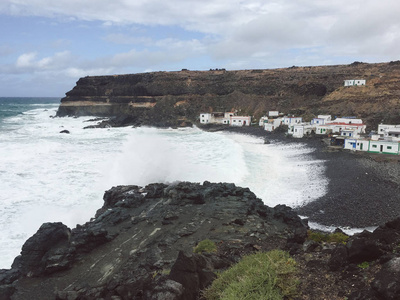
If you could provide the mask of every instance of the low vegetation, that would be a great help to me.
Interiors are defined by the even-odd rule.
[[[194,253],[199,253],[197,254],[206,253],[210,253],[215,252],[217,251],[217,247],[215,243],[212,241],[208,239],[206,239],[202,241],[198,243],[198,244],[194,249]]]
[[[334,233],[326,234],[319,232],[309,230],[308,233],[308,239],[319,243],[323,242],[332,243],[337,243],[346,244],[346,243],[349,238],[347,235],[339,232]]]
[[[289,299],[296,295],[298,280],[296,276],[297,270],[297,265],[294,259],[286,252],[279,250],[275,250],[267,252],[261,252],[244,257],[241,261],[227,270],[219,274],[217,278],[210,287],[203,292],[203,296],[208,300],[237,300],[244,299],[248,300],[259,299],[269,299],[274,300]]]

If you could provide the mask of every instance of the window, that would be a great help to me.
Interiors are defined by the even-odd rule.
[[[392,146],[387,146],[387,149],[390,150],[392,149]]]
[[[372,148],[377,148],[377,145],[372,145]]]

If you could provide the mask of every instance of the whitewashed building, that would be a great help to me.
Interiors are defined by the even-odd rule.
[[[383,124],[379,124],[378,127],[378,134],[382,137],[387,140],[398,141],[400,141],[400,125],[393,125]]]
[[[315,133],[318,135],[327,135],[332,133],[332,130],[330,126],[328,125],[319,125],[315,127]]]
[[[302,123],[302,117],[296,117],[284,116],[282,122],[283,124],[288,126],[291,125]]]
[[[399,154],[399,142],[383,140],[380,140],[376,141],[370,141],[369,144],[369,148],[368,152],[376,153],[393,154]]]
[[[210,113],[201,113],[200,116],[200,123],[204,124],[211,123],[212,123],[212,114]]]
[[[344,140],[344,149],[353,150],[355,151],[357,146],[357,139],[352,139],[348,138]]]
[[[329,115],[318,115],[318,117],[317,118],[313,118],[311,122],[312,125],[322,125],[326,124],[331,121],[331,116]]]
[[[384,136],[384,138],[392,141],[400,141],[400,127],[394,127],[396,128],[391,128],[386,130]]]
[[[230,126],[250,126],[251,124],[251,117],[249,116],[232,116],[230,119]]]
[[[269,111],[268,114],[269,117],[279,117],[279,111]]]
[[[201,113],[200,116],[200,123],[205,124],[209,123],[218,124],[228,124],[230,123],[230,119],[233,115],[234,117],[234,112],[214,112],[212,113]]]
[[[264,125],[264,130],[271,132],[278,128],[282,124],[283,118],[276,118],[274,119],[269,119],[267,124],[266,122]]]
[[[293,135],[293,137],[298,138],[302,138],[306,135],[307,135],[311,134],[314,129],[314,128],[311,124],[307,123],[301,123],[299,124],[291,125],[288,130],[288,133]]]
[[[340,135],[348,138],[358,138],[360,136],[358,131],[355,129],[345,129],[340,132]]]
[[[362,79],[352,79],[350,80],[344,80],[344,86],[365,86],[366,84],[366,80]]]
[[[265,123],[268,123],[268,119],[269,120],[267,116],[264,116],[260,118],[259,122],[259,126],[264,126]]]

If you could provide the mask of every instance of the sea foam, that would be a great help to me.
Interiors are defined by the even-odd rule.
[[[309,154],[311,150],[301,143],[291,144],[278,143],[265,145],[261,138],[229,133],[208,133],[195,128],[173,129],[135,128],[119,128],[83,129],[84,127],[95,123],[87,118],[49,118],[55,114],[56,105],[53,109],[45,110],[39,107],[17,116],[5,119],[0,132],[1,145],[0,150],[0,211],[0,268],[9,268],[14,258],[18,255],[25,240],[35,233],[43,222],[62,222],[71,228],[88,221],[103,204],[102,198],[104,191],[116,185],[144,185],[155,182],[171,183],[177,181],[210,182],[232,182],[239,186],[248,187],[269,206],[280,204],[295,206],[317,199],[326,192],[327,181],[324,175],[324,161],[313,160]],[[70,130],[70,134],[59,133],[64,129]]]

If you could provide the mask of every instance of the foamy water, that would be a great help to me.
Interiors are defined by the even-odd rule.
[[[25,240],[35,233],[42,223],[60,221],[70,227],[74,227],[89,220],[103,204],[102,198],[104,191],[116,185],[132,184],[141,185],[156,182],[193,181],[232,182],[239,186],[248,187],[268,205],[286,204],[293,207],[317,199],[326,193],[327,179],[323,177],[324,163],[310,158],[310,150],[302,144],[264,144],[262,139],[230,133],[214,133],[204,132],[196,128],[177,129],[131,128],[83,129],[83,127],[94,123],[86,122],[90,118],[49,118],[55,114],[56,105],[49,111],[39,107],[16,117],[7,118],[3,124],[0,133],[0,214],[0,268],[9,268],[14,258],[18,255]],[[58,133],[64,129],[70,130],[70,134]]]

